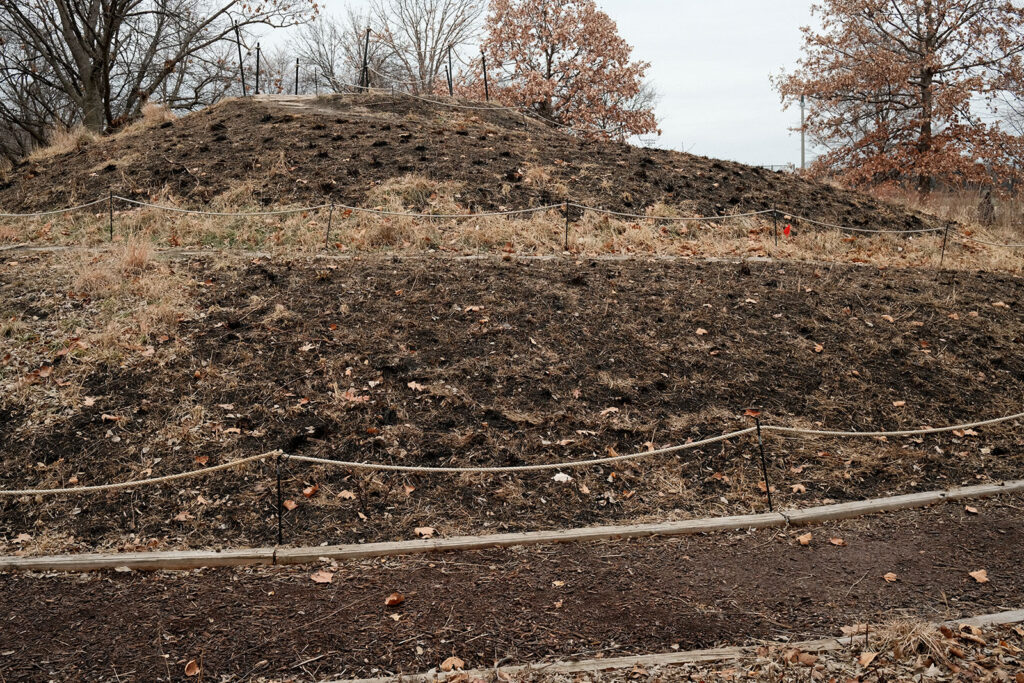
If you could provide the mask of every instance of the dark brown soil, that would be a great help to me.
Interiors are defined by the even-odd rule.
[[[114,573],[99,575],[1,575],[0,677],[4,680],[181,680],[188,660],[202,662],[204,680],[268,678],[302,680],[426,671],[454,654],[473,667],[573,658],[655,653],[767,639],[839,636],[841,626],[867,622],[877,626],[903,616],[938,621],[1020,607],[1024,587],[1019,557],[1024,538],[1021,497],[975,502],[979,514],[971,515],[955,504],[813,528],[810,546],[801,546],[794,537],[809,530],[767,531],[666,540],[534,547],[370,561],[333,568],[332,584],[315,584],[310,569],[212,570],[170,574]],[[385,607],[385,599],[395,591],[405,598],[398,607]],[[980,585],[968,573],[985,568],[990,581]],[[882,578],[891,571],[898,578],[891,584]]]
[[[638,214],[659,201],[705,216],[779,208],[821,220],[885,229],[915,229],[935,221],[857,193],[759,168],[668,151],[637,148],[622,144],[587,142],[507,112],[465,112],[401,97],[359,95],[294,102],[231,101],[162,126],[122,135],[38,162],[19,164],[0,187],[0,204],[6,212],[49,209],[107,196],[108,191],[142,200],[168,193],[200,205],[243,183],[252,186],[257,201],[268,206],[320,203],[331,200],[352,205],[366,205],[367,193],[381,182],[408,174],[465,184],[457,202],[474,211],[521,208],[561,202],[566,189],[574,202]],[[537,166],[547,178],[538,182],[527,171]]]
[[[172,339],[153,339],[154,357],[131,350],[113,365],[56,363],[51,376],[37,380],[46,393],[38,405],[0,396],[0,487],[11,488],[100,483],[193,470],[273,449],[327,458],[415,465],[509,465],[573,460],[676,444],[749,426],[744,409],[760,406],[767,422],[840,429],[917,428],[992,418],[1019,411],[1024,390],[1024,302],[1020,277],[989,273],[949,276],[851,266],[613,261],[373,259],[343,261],[211,263],[200,259],[175,264],[193,283],[189,312]],[[574,470],[572,484],[553,482],[551,472],[508,476],[371,475],[285,463],[284,496],[299,506],[285,514],[285,541],[306,544],[411,539],[416,527],[433,526],[439,535],[563,527],[765,510],[755,440],[747,439],[620,466]],[[97,547],[234,547],[272,544],[276,538],[273,464],[167,486],[74,497],[0,499],[0,549],[39,552]],[[779,505],[803,506],[1024,476],[1021,425],[1010,423],[966,433],[930,437],[861,440],[768,438],[769,473]],[[26,326],[13,341],[55,351],[70,344],[53,329],[68,329],[92,307],[39,256],[26,256],[16,267],[0,268],[0,317]],[[0,365],[4,378],[18,378],[37,369],[14,360]],[[13,545],[21,533],[35,539]]]

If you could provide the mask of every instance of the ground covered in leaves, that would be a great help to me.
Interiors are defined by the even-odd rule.
[[[880,229],[914,229],[937,224],[934,218],[826,184],[760,168],[665,150],[643,149],[623,144],[586,141],[515,113],[461,110],[404,97],[374,94],[330,97],[231,100],[179,119],[145,122],[117,136],[70,146],[66,150],[21,162],[0,180],[0,205],[7,212],[52,209],[106,197],[109,192],[139,200],[182,200],[192,205],[247,206],[309,205],[330,202],[371,207],[381,205],[380,188],[399,180],[407,187],[397,204],[385,208],[436,213],[518,209],[571,201],[608,209],[644,214],[652,206],[668,207],[668,214],[716,216],[777,208],[823,221]],[[455,205],[436,207],[437,187],[425,191],[407,178],[439,182],[452,191]]]
[[[1013,681],[1022,663],[1020,630],[940,630],[916,622],[936,622],[1020,608],[1024,585],[1019,550],[1024,542],[1023,498],[1018,495],[897,513],[792,530],[767,530],[671,539],[557,545],[394,558],[312,567],[201,570],[169,573],[0,574],[0,675],[5,680],[183,680],[188,672],[205,680],[314,680],[422,672],[444,666],[474,668],[534,663],[538,673],[522,680],[574,680],[543,675],[545,661],[660,653],[709,647],[836,637],[854,648],[818,658],[783,644],[763,648],[757,662],[607,674],[602,679],[724,680],[788,680],[909,680],[921,674],[928,680]]]
[[[570,461],[684,443],[750,426],[747,408],[759,408],[766,423],[848,430],[900,429],[957,424],[1019,412],[1024,394],[1024,291],[1020,277],[994,273],[943,274],[857,266],[672,260],[367,258],[299,260],[228,257],[155,259],[137,244],[93,254],[16,254],[0,263],[0,443],[0,488],[11,489],[89,485],[193,471],[273,449],[330,459],[423,466],[499,466]],[[309,545],[413,538],[418,532],[446,535],[570,527],[765,511],[766,503],[755,439],[747,438],[620,465],[514,475],[385,474],[283,462],[284,542]],[[169,485],[72,496],[0,498],[0,551],[36,554],[68,550],[262,546],[276,542],[276,478],[272,461]],[[767,437],[768,474],[778,506],[802,506],[1023,477],[1020,422],[929,437],[855,440]]]

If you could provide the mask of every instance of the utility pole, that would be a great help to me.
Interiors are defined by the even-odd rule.
[[[806,170],[806,156],[805,133],[805,96],[801,95],[800,105],[801,115],[801,171]]]

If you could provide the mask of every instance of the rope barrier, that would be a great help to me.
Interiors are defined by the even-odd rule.
[[[636,220],[651,220],[671,222],[709,222],[761,216],[772,214],[785,216],[817,226],[839,230],[870,234],[932,234],[945,231],[943,227],[903,230],[869,229],[843,225],[816,220],[780,209],[770,209],[717,216],[689,217],[659,216],[622,212],[570,202],[569,206],[584,211]],[[79,205],[47,211],[27,213],[0,213],[0,218],[32,218],[67,213],[105,203],[113,199],[135,206],[183,214],[224,217],[248,217],[286,215],[324,210],[332,207],[331,203],[266,211],[226,212],[183,208],[153,203],[113,194],[111,198],[103,198]],[[332,204],[336,208],[367,214],[386,216],[431,219],[460,219],[478,217],[493,217],[529,214],[561,209],[565,206],[563,202],[537,207],[505,211],[451,214],[438,214],[390,211],[339,204]],[[964,235],[956,234],[957,238],[965,242],[971,242],[995,247],[1015,249],[1024,248],[1024,244],[991,242]]]
[[[588,211],[597,213],[629,218],[671,221],[710,221],[748,217],[770,214],[776,211],[771,209],[738,214],[734,214],[718,216],[700,217],[667,217],[627,213],[592,207],[585,205],[570,202],[570,206]]]
[[[10,497],[32,495],[44,495],[78,493],[86,493],[124,489],[138,486],[159,484],[172,481],[203,476],[216,472],[242,466],[242,465],[282,455],[282,451],[271,451],[203,469],[179,473],[158,477],[110,484],[64,488],[15,490],[0,490],[0,497],[5,496]]]
[[[12,497],[110,491],[203,476],[254,462],[277,457],[298,462],[349,469],[430,474],[488,473],[493,474],[570,469],[623,462],[699,448],[757,432],[758,427],[750,427],[717,436],[684,444],[629,454],[575,461],[529,465],[484,467],[435,467],[395,465],[346,461],[286,454],[279,450],[262,453],[212,467],[160,477],[109,484],[67,488],[0,490],[0,497]],[[761,431],[772,431],[785,434],[844,437],[850,438],[911,436],[943,433],[993,425],[1024,418],[1024,412],[1011,415],[959,425],[909,430],[867,432],[819,430],[769,425],[760,425]]]
[[[1024,248],[1024,244],[1002,243],[991,242],[977,239],[964,235],[957,235],[958,238],[966,242],[970,242],[979,243],[984,245],[1007,248]]]
[[[577,461],[531,465],[487,467],[427,467],[394,465],[341,461],[304,456],[284,455],[287,460],[339,467],[347,469],[358,469],[397,472],[418,473],[503,473],[544,471],[560,469],[571,469],[632,460],[683,451],[705,446],[755,432],[756,426],[694,442],[665,448],[623,455]]]
[[[320,205],[288,209],[275,210],[263,212],[221,212],[187,209],[164,205],[160,205],[128,198],[115,194],[113,198],[133,205],[185,214],[230,217],[261,216],[282,215],[322,210],[331,206],[329,203]]]
[[[804,435],[852,437],[893,437],[923,435],[970,429],[997,424],[1018,419],[1024,418],[1024,413],[1016,414],[973,423],[937,428],[924,428],[913,430],[867,432],[818,430],[768,425],[762,425],[762,430]]]
[[[28,218],[46,216],[67,213],[90,207],[99,204],[107,202],[109,198],[102,198],[84,204],[53,210],[40,212],[26,213],[0,213],[0,218]]]
[[[885,230],[869,229],[846,226],[819,221],[801,216],[797,214],[779,211],[782,214],[811,224],[834,229],[873,234],[910,234],[933,233],[941,232],[946,229],[942,227],[908,230]]]

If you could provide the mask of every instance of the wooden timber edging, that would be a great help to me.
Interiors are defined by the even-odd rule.
[[[442,682],[450,679],[469,680],[480,679],[487,680],[496,673],[512,675],[523,673],[556,673],[561,674],[584,673],[639,668],[647,669],[655,667],[744,659],[756,655],[756,650],[764,644],[745,646],[729,647],[659,654],[583,660],[569,662],[561,661],[462,671],[440,672],[433,670],[426,673],[366,679],[335,680],[331,683],[386,683],[390,681],[401,681],[405,683],[427,683]],[[1024,608],[1011,611],[943,622],[950,626],[968,625],[980,627],[1019,623],[1024,621]],[[777,647],[795,649],[812,654],[845,649],[850,644],[847,639],[826,638],[815,640],[771,644]]]
[[[390,542],[292,548],[272,547],[215,551],[164,551],[117,553],[96,553],[32,557],[0,556],[0,571],[90,571],[128,568],[138,570],[172,570],[253,565],[285,565],[310,564],[325,560],[356,560],[387,556],[474,550],[490,548],[663,536],[677,536],[740,530],[809,525],[890,511],[925,507],[937,503],[1024,492],[1024,479],[1007,482],[904,495],[780,512],[632,525],[626,525]]]

